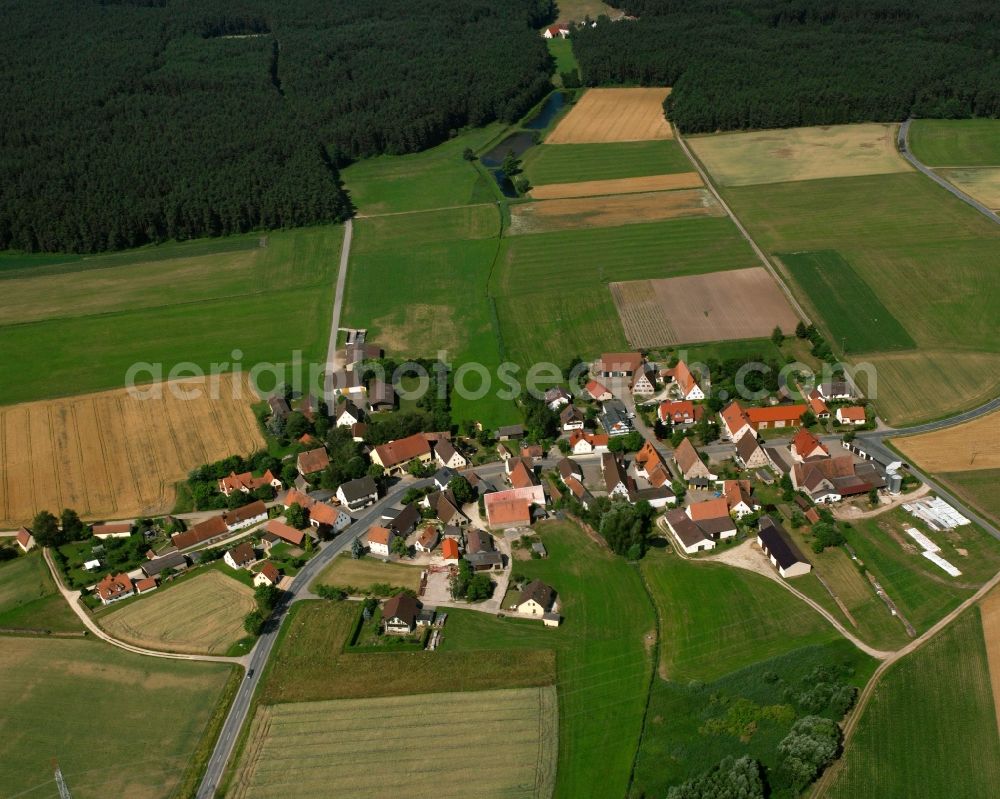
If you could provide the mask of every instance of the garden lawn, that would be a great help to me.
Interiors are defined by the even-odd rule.
[[[357,162],[340,171],[341,176],[359,213],[367,215],[467,205],[496,199],[488,178],[462,157],[466,147],[478,152],[503,131],[502,125],[494,124],[483,128],[467,130],[447,142],[423,152],[407,155],[386,155]]]
[[[694,168],[675,140],[657,140],[659,141],[580,144],[544,144],[528,149],[523,158],[523,168],[532,186],[563,183],[642,177],[664,174],[692,172]]]
[[[931,168],[971,166],[1000,166],[1000,120],[991,119],[943,120],[919,119],[911,124],[909,135],[910,149],[916,158]]]
[[[472,611],[449,611],[442,650],[448,653],[500,650],[514,654],[517,661],[535,647],[548,647],[556,651],[559,704],[559,760],[555,797],[621,796],[625,793],[641,727],[651,669],[649,650],[655,630],[655,616],[636,569],[587,537],[570,523],[546,522],[536,528],[548,552],[547,560],[516,561],[514,571],[545,581],[557,590],[564,620],[560,629],[543,628],[539,622],[500,619]]]
[[[816,669],[839,668],[836,681],[860,688],[866,682],[876,662],[842,639],[822,645],[804,647],[760,662],[710,682],[676,683],[655,678],[630,798],[665,796],[668,789],[709,769],[725,756],[738,757],[748,755],[762,762],[773,799],[798,796],[790,791],[779,768],[778,743],[788,734],[795,719],[808,714],[804,707],[793,705],[794,697],[816,686]],[[836,719],[837,712],[828,707],[808,711]]]
[[[350,586],[365,591],[373,584],[384,584],[415,590],[419,588],[421,568],[415,565],[405,565],[398,563],[385,563],[374,558],[354,559],[348,552],[339,556],[315,579],[312,588],[313,592],[320,585]]]
[[[613,281],[671,277],[755,266],[752,252],[728,218],[698,218],[608,228],[519,236],[504,240],[501,255],[490,282],[490,291],[496,298],[506,357],[524,367],[541,360],[563,366],[576,355],[587,359],[601,352],[627,346],[607,284]]]
[[[103,799],[108,796],[125,795],[139,799],[166,799],[174,794],[214,712],[231,671],[230,665],[141,657],[96,641],[5,637],[0,648],[0,679],[14,690],[6,691],[3,716],[5,733],[0,740],[0,781],[4,795],[54,796],[52,760],[56,757],[74,799]]]
[[[190,361],[207,370],[213,363],[230,364],[237,349],[247,367],[260,362],[287,363],[299,349],[304,359],[319,362],[325,359],[334,281],[343,235],[341,226],[324,226],[270,234],[267,248],[246,249],[247,237],[237,237],[231,251],[165,245],[164,253],[148,248],[129,253],[84,260],[69,260],[64,264],[3,270],[0,287],[7,281],[30,300],[28,320],[0,326],[5,345],[0,356],[0,405],[123,386],[128,368],[139,362],[161,364],[164,379],[175,365]],[[137,382],[149,382],[153,377],[143,370]]]
[[[865,708],[831,787],[824,795],[836,799],[885,799],[889,797],[921,797],[925,799],[976,799],[995,795],[1000,781],[1000,743],[985,646],[978,608],[972,608],[913,654],[900,661],[885,674]]]
[[[694,563],[658,549],[650,553],[641,564],[642,572],[659,609],[663,633],[660,651],[660,676],[678,684],[693,680],[708,682],[728,673],[807,645],[824,643],[839,637],[835,629],[815,611],[783,588],[761,575],[719,564]]]
[[[0,628],[21,628],[49,630],[53,632],[74,632],[83,630],[80,621],[59,592],[46,565],[39,549],[10,561],[0,563]]]
[[[573,51],[571,39],[563,39],[558,37],[546,41],[549,52],[555,60],[556,77],[560,77],[563,73],[578,72],[578,64]]]
[[[1000,354],[996,320],[1000,314],[1000,270],[995,269],[995,255],[1000,237],[1000,228],[918,172],[806,181],[725,189],[724,197],[761,246],[772,254],[836,250],[878,300],[896,318],[919,349],[939,353],[939,363],[947,363],[947,354]],[[877,407],[897,425],[940,416],[970,405],[1000,383],[996,368],[979,376],[974,394],[940,390],[939,370],[912,370],[902,387],[896,374],[880,375],[879,384],[887,393],[876,397]],[[824,313],[832,312],[823,296],[812,293],[813,285],[795,281],[796,290]],[[839,321],[825,316],[820,319],[834,347],[841,347]],[[846,332],[848,343],[869,337],[868,326],[858,317]],[[902,338],[885,333],[883,349],[900,346]],[[899,400],[908,393],[918,399]],[[877,354],[865,358],[877,364]]]

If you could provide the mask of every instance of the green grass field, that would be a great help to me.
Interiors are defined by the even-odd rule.
[[[375,583],[381,583],[411,589],[415,591],[419,588],[421,568],[414,565],[405,565],[398,563],[385,563],[374,558],[364,558],[356,560],[347,552],[336,558],[313,582],[313,590],[320,585],[352,586],[364,589]]]
[[[0,628],[48,630],[54,632],[73,632],[82,631],[82,624],[58,591],[40,551],[36,550],[14,560],[0,563]]]
[[[472,692],[464,695],[459,703],[450,693],[285,704],[259,707],[241,765],[228,796],[234,799],[281,796],[290,799],[318,796],[431,797],[465,799],[474,784],[476,796],[515,799],[548,799],[552,794],[558,738],[555,687]],[[420,767],[430,759],[448,768]],[[302,769],[304,758],[309,758],[309,768]],[[477,750],[487,756],[469,756]],[[387,761],[396,765],[387,771]]]
[[[342,170],[340,174],[360,215],[369,215],[458,206],[495,201],[493,190],[484,176],[462,158],[463,151],[468,147],[478,152],[504,129],[495,123],[484,128],[465,131],[447,142],[424,152],[399,156],[387,155],[357,162]]]
[[[840,343],[846,353],[858,353],[913,348],[916,344],[900,323],[883,304],[868,285],[838,251],[831,250],[778,254],[780,258],[819,311],[834,340]]]
[[[523,160],[523,167],[532,186],[551,184],[638,177],[694,171],[693,167],[675,140],[606,144],[544,144],[528,149]]]
[[[1000,745],[986,653],[978,609],[970,610],[918,651],[900,661],[883,677],[867,707],[848,746],[835,782],[825,795],[835,799],[886,799],[890,797],[921,797],[925,799],[976,799],[995,795],[1000,779]]]
[[[969,166],[1000,166],[1000,121],[992,119],[940,120],[918,119],[911,124],[909,139],[910,148],[916,158],[931,167]]]
[[[754,255],[728,218],[698,218],[608,228],[519,236],[504,240],[502,254],[489,285],[499,308],[504,345],[509,358],[522,365],[551,360],[561,366],[574,356],[589,357],[601,352],[627,346],[607,283],[614,281],[672,277],[754,266]]]
[[[267,248],[256,247],[258,236],[188,244],[170,244],[107,256],[41,264],[8,256],[1,279],[27,309],[25,321],[8,316],[0,327],[5,344],[0,360],[0,405],[123,386],[127,369],[138,361],[163,364],[164,378],[177,363],[192,362],[206,369],[213,363],[231,363],[233,349],[241,350],[243,364],[290,362],[294,350],[302,350],[304,360],[324,360],[334,281],[344,231],[338,225],[269,234]]]
[[[635,779],[629,797],[664,797],[668,788],[711,768],[724,757],[749,755],[762,762],[774,798],[793,796],[782,781],[776,747],[798,717],[814,712],[831,718],[838,715],[830,707],[804,709],[794,698],[817,683],[817,669],[839,669],[837,681],[858,687],[865,683],[876,663],[844,640],[838,640],[822,645],[802,647],[740,670],[710,682],[677,683],[654,679],[643,739],[636,766]]]
[[[5,795],[54,796],[52,758],[57,758],[74,798],[93,799],[125,794],[141,799],[165,799],[173,795],[192,760],[232,669],[224,664],[187,662],[137,656],[95,641],[5,637],[0,648],[0,676],[8,687],[3,714],[5,733],[0,740],[0,784]]]
[[[996,520],[1000,520],[1000,493],[997,489],[1000,484],[1000,469],[982,469],[957,472],[947,472],[940,475],[960,496],[982,512]]]
[[[578,71],[578,64],[573,51],[571,39],[554,38],[545,41],[549,52],[555,60],[556,78],[565,73]]]
[[[663,627],[660,669],[661,676],[679,684],[693,680],[708,682],[757,662],[777,656],[806,645],[825,643],[839,636],[833,627],[816,612],[772,581],[760,575],[719,564],[690,563],[671,554],[656,551],[642,561],[642,572],[659,609]]]
[[[558,590],[565,622],[559,629],[546,629],[536,622],[505,620],[470,611],[450,611],[444,634],[443,652],[467,652],[495,648],[514,653],[545,646],[556,651],[559,704],[559,758],[556,797],[623,796],[639,736],[651,667],[645,636],[655,634],[655,617],[636,570],[593,542],[571,524],[550,522],[537,527],[549,555],[546,560],[516,561],[515,571],[547,582]]]
[[[963,356],[994,355],[1000,351],[995,322],[1000,308],[1000,272],[993,267],[1000,229],[919,173],[902,173],[725,189],[724,196],[763,248],[773,253],[836,250],[885,307],[899,320],[918,348],[939,354],[938,362],[947,363],[948,352]],[[1000,384],[996,369],[981,371],[969,393],[941,392],[937,370],[922,369],[918,360],[902,358],[878,382],[886,394],[875,399],[880,410],[896,425],[947,415],[970,405]],[[824,300],[798,284],[797,291],[821,307]],[[853,340],[867,332],[856,328],[847,337]],[[906,354],[890,353],[880,357],[897,359]],[[879,364],[877,355],[865,359]]]

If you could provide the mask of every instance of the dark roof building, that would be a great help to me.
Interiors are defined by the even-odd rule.
[[[792,577],[807,574],[812,567],[792,541],[786,530],[769,516],[763,516],[760,521],[760,526],[757,539],[759,545],[764,553],[778,570],[782,577]]]

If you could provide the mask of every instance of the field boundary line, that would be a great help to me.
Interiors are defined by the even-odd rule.
[[[761,262],[775,280],[789,301],[795,311],[806,324],[813,324],[812,320],[803,307],[793,294],[789,286],[770,259],[752,237],[749,232],[722,197],[720,193],[711,179],[707,170],[697,158],[675,125],[671,122],[671,127],[674,132],[674,139],[678,143],[701,177],[705,186],[717,200],[728,216],[732,220],[743,237],[749,244]]]
[[[484,202],[480,202],[425,209],[419,209],[404,211],[389,212],[377,214],[357,214],[354,218],[361,220],[368,219],[372,219],[429,213],[470,208],[493,206],[495,203]]]

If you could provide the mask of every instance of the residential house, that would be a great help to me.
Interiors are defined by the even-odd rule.
[[[287,418],[291,411],[289,404],[284,397],[273,395],[267,401],[272,415],[282,419]]]
[[[765,452],[761,446],[755,435],[744,435],[736,442],[735,451],[735,458],[740,465],[746,469],[753,469],[767,467],[770,462]]]
[[[556,592],[552,587],[536,579],[531,581],[524,586],[519,597],[516,608],[518,613],[534,616],[542,616],[553,609],[556,598]]]
[[[503,569],[503,559],[501,553],[497,552],[492,537],[487,533],[476,530],[470,530],[466,535],[465,557],[475,571],[497,571]]]
[[[769,516],[764,516],[761,520],[757,540],[759,546],[783,578],[795,577],[809,573],[812,567],[799,550],[783,527]]]
[[[394,530],[386,527],[376,525],[369,528],[367,535],[367,541],[369,549],[372,555],[383,557],[390,556],[392,541],[395,536]]]
[[[530,526],[532,519],[531,507],[532,503],[530,499],[517,494],[518,488],[513,490],[494,493],[486,496],[485,501],[485,507],[488,525],[495,528],[505,528],[519,526]]]
[[[585,394],[597,402],[604,402],[613,398],[612,393],[602,384],[595,380],[589,380],[585,387]]]
[[[674,451],[673,459],[679,468],[684,479],[690,483],[694,478],[704,478],[708,480],[715,480],[716,476],[703,461],[700,455],[689,438],[684,438]]]
[[[254,477],[250,471],[236,474],[233,470],[230,475],[219,480],[219,491],[227,497],[235,491],[239,491],[245,494],[250,494],[263,487],[270,486],[279,491],[282,487],[282,483],[270,470],[266,470],[262,476]]]
[[[801,428],[794,437],[790,447],[790,452],[794,459],[799,462],[812,459],[829,457],[829,451],[811,432],[804,428]]]
[[[443,466],[431,478],[436,487],[439,491],[447,489],[453,479],[458,476],[457,472],[447,466]]]
[[[378,489],[375,480],[369,475],[342,483],[337,489],[336,496],[340,503],[355,512],[377,502],[378,498]]]
[[[885,482],[874,467],[867,463],[868,469],[859,470],[850,454],[794,464],[790,474],[793,487],[804,492],[815,502],[835,502],[845,497],[866,494],[872,489],[884,486]]]
[[[393,530],[395,534],[401,537],[406,537],[415,530],[422,518],[415,502],[407,505],[390,519],[388,526]]]
[[[134,525],[130,522],[121,522],[119,523],[112,523],[96,524],[92,526],[92,533],[94,537],[103,540],[111,538],[127,538],[131,536]]]
[[[460,558],[460,553],[458,541],[451,537],[445,537],[441,545],[442,553],[442,558],[445,565],[453,565],[457,564]]]
[[[500,441],[505,441],[523,438],[525,432],[522,424],[515,424],[499,427],[496,433],[496,438]]]
[[[692,521],[699,525],[703,532],[715,541],[736,536],[737,529],[730,516],[728,502],[726,496],[712,499],[693,503],[688,506],[685,512]]]
[[[680,401],[667,401],[660,403],[657,413],[660,421],[665,424],[671,424],[677,426],[689,425],[700,421],[704,411],[703,406],[696,405],[691,401],[684,400]]]
[[[134,588],[135,594],[143,594],[154,590],[158,587],[158,583],[156,577],[145,577],[134,582]]]
[[[572,454],[576,455],[580,455],[605,452],[608,450],[609,436],[606,434],[592,434],[582,430],[572,431],[569,437],[569,443]]]
[[[697,401],[705,399],[705,395],[697,380],[684,361],[679,361],[674,368],[664,370],[661,374],[664,378],[672,383],[672,390],[679,395],[682,400]]]
[[[737,443],[747,434],[756,435],[755,430],[740,403],[734,400],[720,412],[720,433],[722,438]]]
[[[866,423],[866,411],[864,407],[860,406],[846,406],[837,408],[835,413],[836,419],[838,424],[846,424],[861,425]]]
[[[157,577],[164,571],[170,570],[175,572],[185,570],[188,566],[188,560],[183,554],[177,551],[173,551],[165,554],[159,557],[154,557],[141,564],[140,568],[147,578]]]
[[[374,344],[367,344],[362,341],[355,341],[347,344],[344,350],[338,353],[346,366],[351,367],[366,361],[375,360],[381,360],[384,356],[384,352],[381,348]]]
[[[799,425],[803,415],[807,410],[807,406],[802,404],[786,404],[764,407],[751,407],[746,410],[746,415],[752,427],[757,431],[769,429],[777,429]]]
[[[602,470],[608,495],[612,498],[619,497],[627,500],[634,487],[634,483],[628,476],[624,465],[614,453],[607,452],[602,455]]]
[[[455,448],[451,442],[445,439],[441,439],[436,444],[434,448],[435,459],[441,466],[455,470],[465,468],[468,464],[467,459],[460,453]]]
[[[324,470],[329,464],[329,457],[325,447],[320,447],[315,449],[304,452],[298,454],[296,461],[297,468],[300,474],[304,476],[311,475]]]
[[[411,633],[415,630],[419,604],[413,595],[406,593],[400,593],[384,602],[382,612],[382,625],[385,633],[389,634],[406,635]]]
[[[567,405],[560,413],[560,423],[563,431],[566,432],[583,429],[586,417],[583,411],[574,405]]]
[[[820,398],[827,402],[849,400],[854,398],[854,393],[850,384],[845,381],[832,381],[820,384],[817,389]]]
[[[693,521],[681,507],[665,513],[664,519],[677,545],[687,554],[693,554],[700,551],[708,551],[715,548],[716,542]]]
[[[226,552],[223,559],[226,564],[235,570],[246,568],[257,560],[255,552],[252,546],[247,542],[243,542],[234,547]]]
[[[520,452],[520,457],[523,459],[533,461],[539,461],[543,459],[545,454],[543,447],[538,444],[527,446],[522,446]]]
[[[633,504],[642,501],[648,502],[652,508],[660,509],[676,501],[677,497],[669,484],[664,484],[658,487],[652,487],[635,490],[631,492],[629,499]]]
[[[180,550],[204,543],[228,533],[229,529],[226,523],[225,514],[211,517],[190,527],[187,531],[171,535],[171,541],[173,546]]]
[[[543,38],[548,39],[562,38],[563,39],[568,38],[570,34],[570,28],[565,24],[559,24],[550,25],[543,32]]]
[[[724,480],[722,486],[722,492],[728,507],[728,512],[738,520],[759,510],[761,506],[754,498],[750,480]]]
[[[540,485],[531,465],[521,458],[508,460],[507,465],[513,464],[513,467],[509,469],[508,478],[512,487],[516,489],[527,488]]]
[[[563,482],[572,494],[575,499],[582,505],[584,509],[589,509],[589,505],[593,498],[590,493],[579,479],[573,476],[564,478]]]
[[[626,407],[621,401],[613,399],[605,402],[602,407],[602,412],[598,417],[608,436],[615,436],[626,435],[634,428]]]
[[[246,528],[263,521],[267,520],[267,507],[262,501],[258,500],[230,511],[224,514],[224,518],[227,529],[230,532]]]
[[[320,409],[318,401],[312,394],[307,394],[301,398],[299,405],[299,411],[308,421],[313,422],[318,414]]]
[[[830,412],[828,406],[820,395],[818,390],[814,388],[807,396],[807,402],[810,410],[818,420],[830,419]]]
[[[16,534],[16,541],[18,545],[24,552],[28,552],[36,546],[36,543],[31,531],[24,527],[20,527]]]
[[[372,462],[382,467],[386,474],[400,474],[404,472],[410,462],[415,460],[423,464],[429,463],[432,458],[431,446],[426,435],[421,432],[413,435],[375,447],[371,454]]]
[[[563,482],[570,478],[573,478],[582,482],[584,477],[582,468],[578,463],[567,457],[560,459],[557,465],[557,469]]]
[[[638,352],[631,352],[627,353],[603,353],[601,359],[594,364],[593,373],[603,378],[631,378],[641,367],[644,362],[642,354]]]
[[[296,489],[290,489],[284,496],[282,503],[286,509],[293,504],[298,504],[307,511],[310,525],[319,531],[329,531],[336,534],[345,529],[353,523],[352,517],[341,508],[335,508],[323,502],[319,501]]]
[[[340,426],[351,427],[364,421],[365,417],[364,411],[349,399],[344,399],[337,404],[335,411],[335,420],[336,426]]]
[[[428,525],[422,530],[415,543],[415,547],[418,552],[428,553],[434,550],[439,542],[440,536],[436,526],[434,525]]]
[[[96,584],[95,591],[103,605],[109,605],[133,595],[134,591],[132,580],[127,574],[122,573],[113,576],[109,574]]]
[[[638,476],[643,477],[655,488],[671,484],[673,477],[663,457],[653,444],[648,439],[637,453],[634,461]]]
[[[557,411],[564,406],[569,404],[572,400],[572,396],[564,387],[558,386],[547,390],[544,395],[544,401],[551,411]]]
[[[281,576],[279,570],[269,561],[264,563],[260,570],[256,573],[253,579],[253,584],[255,587],[266,586],[275,586],[280,582]]]
[[[437,517],[443,524],[463,527],[469,523],[469,519],[459,506],[454,494],[449,488],[442,491],[435,491],[425,497],[422,503],[425,507],[433,509]]]
[[[272,536],[275,540],[279,539],[295,547],[300,547],[304,546],[306,533],[293,527],[278,519],[270,519],[264,527],[265,535]]]
[[[634,373],[631,385],[631,390],[633,394],[645,396],[652,396],[656,391],[657,372],[654,364],[646,362],[641,365],[638,370]]]

